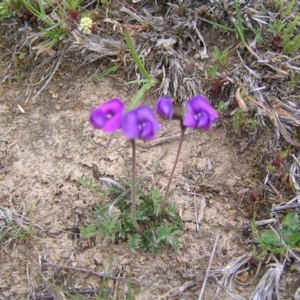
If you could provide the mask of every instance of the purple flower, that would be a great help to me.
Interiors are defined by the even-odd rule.
[[[174,114],[172,100],[166,97],[161,97],[163,98],[158,99],[155,110],[157,114],[161,117],[169,119],[172,119]]]
[[[111,133],[117,130],[121,127],[123,114],[125,107],[120,99],[114,98],[102,104],[96,108],[92,109],[90,115],[90,119],[89,119],[91,126],[97,129],[101,129],[107,133]]]
[[[127,138],[132,140],[136,139],[151,140],[155,137],[155,133],[161,126],[156,120],[150,107],[146,106],[142,106],[130,111],[124,116],[122,124],[122,132]]]
[[[214,110],[210,104],[207,99],[206,99],[202,96],[196,96],[187,101],[187,114],[185,115],[183,123],[186,127],[202,129],[202,130],[207,131],[211,129],[213,122],[217,120],[218,119],[218,115],[216,111]]]

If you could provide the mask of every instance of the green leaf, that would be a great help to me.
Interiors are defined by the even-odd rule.
[[[256,241],[259,241],[259,237],[258,232],[256,226],[255,217],[256,219],[256,214],[254,214],[252,220],[251,227],[252,233]]]
[[[277,234],[272,230],[267,230],[263,232],[259,240],[262,245],[274,247],[280,246],[280,240]]]
[[[145,79],[151,80],[151,78],[147,71],[146,70],[142,62],[139,57],[138,53],[137,53],[133,43],[129,35],[127,30],[124,27],[123,31],[126,42],[132,56],[132,57],[141,73]]]
[[[109,68],[98,74],[93,77],[93,80],[97,80],[109,74],[118,70],[119,68],[119,66],[113,66]]]
[[[291,234],[287,237],[284,236],[285,243],[289,246],[291,247],[295,247],[300,241],[300,232],[295,232]]]
[[[44,6],[43,2],[41,1],[43,0],[37,0],[39,6],[40,12],[43,17],[46,17]]]
[[[283,234],[284,236],[290,234],[288,233],[293,233],[297,228],[299,224],[299,217],[297,213],[295,212],[290,212],[284,217],[282,222],[283,230]]]
[[[235,29],[227,27],[222,25],[208,20],[204,18],[198,18],[210,24],[219,28],[230,32],[234,32],[235,34],[236,30]]]
[[[234,0],[234,4],[238,23],[237,25],[234,21],[233,23],[236,28],[237,31],[239,36],[240,36],[241,42],[243,47],[245,47],[246,42],[244,34],[243,26],[241,17],[240,12],[238,5],[237,0]]]
[[[267,165],[269,166],[266,166],[266,171],[269,172],[275,172],[276,171],[276,167],[271,165]]]
[[[40,11],[38,10],[33,6],[28,2],[30,1],[25,0],[21,0],[25,7],[34,15],[39,19],[48,25],[51,26],[53,25],[53,21],[52,23],[51,19],[48,19],[45,13],[44,7],[41,1],[39,0],[38,1],[39,6],[40,10]]]
[[[80,227],[80,232],[83,237],[88,238],[95,236],[97,232],[95,225],[91,224],[85,227]]]
[[[211,67],[205,67],[205,71],[207,75],[210,79],[215,79],[218,68],[218,65],[214,65]]]
[[[169,224],[164,224],[166,225],[162,225],[156,229],[157,241],[157,243],[167,243],[173,246],[176,244],[174,243],[176,239],[175,239],[177,235],[179,235],[181,231],[180,230],[176,230],[173,226]]]
[[[141,234],[141,239],[140,246],[143,250],[148,251],[153,251],[154,249],[157,245],[154,243],[152,234],[151,233],[148,229]]]
[[[272,253],[278,255],[285,255],[285,254],[287,250],[285,247],[278,247],[274,249],[267,249]]]
[[[285,26],[285,24],[280,20],[278,21],[274,21],[274,23],[270,24],[269,27],[268,31],[275,34],[280,34],[283,29]]]
[[[284,12],[282,16],[285,17],[288,15],[289,15],[289,14],[295,5],[297,0],[292,0],[289,4],[287,8]]]
[[[101,220],[100,219],[98,223],[99,229],[99,231],[98,231],[100,235],[105,235],[104,240],[107,241],[112,240],[110,241],[115,242],[117,231],[118,233],[121,229],[121,225],[119,221],[115,216],[111,215],[104,215]]]
[[[141,247],[139,245],[141,238],[142,237],[138,234],[131,234],[133,235],[128,235],[128,242],[130,250],[130,251],[135,252],[136,252],[135,250]]]
[[[214,50],[213,56],[215,59],[219,59],[220,55],[221,57],[220,51],[217,45],[216,47],[215,45]]]
[[[174,215],[176,212],[178,208],[178,204],[175,202],[170,202],[166,208],[166,212],[170,215]]]

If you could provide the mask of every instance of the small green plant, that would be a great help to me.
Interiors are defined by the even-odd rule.
[[[12,77],[13,80],[19,81],[25,78],[25,73],[24,72],[20,72],[20,73],[13,76]]]
[[[217,72],[218,68],[218,65],[214,65],[211,67],[205,67],[205,71],[207,76],[210,80],[214,80],[216,77]]]
[[[5,19],[11,18],[13,14],[13,10],[17,10],[21,8],[22,6],[22,4],[20,0],[5,0],[0,3],[0,19],[1,21]]]
[[[290,77],[288,81],[286,82],[288,85],[290,90],[293,91],[296,86],[300,81],[300,74],[299,72],[291,71],[290,73]]]
[[[220,101],[216,107],[217,111],[221,114],[223,114],[227,109],[226,105],[224,101]]]
[[[242,47],[245,47],[246,41],[244,31],[243,23],[240,12],[237,0],[234,0],[234,4],[236,15],[237,21],[232,17],[231,16],[231,20],[233,24],[235,27],[236,31],[236,35],[239,37],[242,44]]]
[[[30,218],[27,218],[18,214],[14,211],[0,206],[0,242],[6,241],[4,248],[7,247],[10,242],[14,240],[22,240],[28,242],[34,234],[36,226],[38,227],[36,223],[33,219],[33,213],[30,209]],[[1,252],[1,247],[0,250]]]
[[[275,20],[273,24],[272,22],[269,26],[268,31],[276,35],[280,34],[285,26],[285,24],[280,20]]]
[[[283,171],[279,169],[282,169],[282,165],[284,168],[284,164],[286,161],[287,151],[279,151],[279,152],[275,154],[272,160],[270,165],[266,166],[266,170],[272,173],[276,171],[276,170],[281,171]]]
[[[252,226],[252,232],[254,237],[258,244],[253,251],[254,257],[261,259],[269,253],[275,254],[284,255],[288,249],[294,250],[300,246],[300,231],[298,230],[299,222],[299,215],[295,212],[289,212],[283,219],[280,225],[277,230],[273,229],[268,229],[263,231],[262,234],[259,234],[255,223],[255,216],[253,217]]]
[[[73,11],[77,10],[77,9],[80,5],[82,2],[82,0],[64,0],[63,2],[63,6],[67,9],[71,11]]]
[[[258,121],[255,119],[253,119],[249,118],[246,123],[246,124],[250,129],[254,130],[256,129],[258,125]]]
[[[276,171],[276,167],[271,165],[267,165],[269,166],[266,166],[266,171],[272,173]]]
[[[277,0],[274,7],[277,12],[282,8],[283,4],[283,0]]]
[[[239,108],[237,108],[237,109],[233,116],[232,120],[234,128],[239,129],[243,126],[245,125],[245,119],[246,119],[244,114],[242,110]]]
[[[222,68],[226,66],[229,60],[227,56],[228,56],[229,51],[230,50],[226,49],[222,52],[220,52],[220,49],[216,46],[215,45],[213,56],[214,58]]]
[[[233,125],[236,129],[247,129],[254,130],[256,129],[258,125],[258,121],[254,119],[247,117],[246,113],[245,113],[239,108],[237,108],[235,113],[234,114],[232,119]]]
[[[46,38],[46,41],[44,41],[36,47],[40,52],[41,52],[48,48],[53,46],[64,39],[67,35],[67,30],[65,25],[62,19],[62,14],[64,20],[66,17],[65,13],[62,8],[58,13],[56,7],[53,11],[53,14],[55,14],[57,21],[55,21],[46,14],[45,8],[42,0],[37,0],[38,8],[35,7],[30,1],[26,0],[20,0],[26,9],[47,26],[47,28],[40,28],[41,32],[37,35],[36,33],[30,37],[35,40],[39,36],[42,38]]]
[[[293,0],[291,1],[287,1],[286,0],[285,5],[287,5],[287,6],[283,13],[282,12],[282,17],[284,18],[288,16],[289,15],[296,4],[297,2],[297,0]]]
[[[10,2],[9,0],[5,0],[1,3],[0,4],[0,20],[2,20],[10,18],[12,15],[10,9]]]
[[[98,195],[100,193],[101,187],[100,185],[95,185],[93,179],[91,179],[84,177],[79,177],[78,180],[79,185],[87,189],[93,193]]]
[[[163,248],[168,245],[176,249],[180,247],[178,237],[183,227],[183,223],[178,215],[176,203],[170,202],[164,210],[163,207],[163,198],[160,192],[155,187],[151,186],[148,192],[144,193],[139,185],[137,191],[136,218],[143,231],[137,234],[130,215],[131,205],[131,200],[127,198],[123,198],[114,205],[103,205],[96,207],[94,217],[89,225],[84,226],[80,228],[82,237],[89,238],[96,235],[103,236],[105,241],[110,241],[114,242],[118,239],[127,240],[129,248],[133,253],[138,249],[142,249],[156,254]],[[110,195],[117,199],[123,194],[123,190],[113,185],[107,185]],[[82,186],[91,187],[92,180],[85,180],[86,183]],[[129,188],[130,182],[128,179],[123,182],[123,185]]]
[[[300,34],[297,34],[297,25],[299,21],[299,17],[296,17],[292,22],[284,23],[284,21],[280,20],[275,21],[275,22],[269,25],[269,27],[268,31],[274,34],[273,40],[272,43],[273,45],[280,44],[277,46],[278,50],[282,49],[282,52],[286,54],[291,54],[297,52],[300,48]]]
[[[248,25],[246,21],[243,21],[238,4],[239,4],[239,1],[235,0],[234,0],[235,18],[233,14],[230,16],[230,20],[235,28],[228,27],[218,23],[208,20],[204,18],[199,18],[202,20],[209,24],[210,24],[222,30],[223,30],[234,33],[237,39],[239,39],[242,47],[245,47],[246,43],[245,34],[245,30],[250,31],[255,35],[255,39],[259,42],[261,43],[263,40],[260,31],[255,28]]]
[[[109,68],[98,74],[93,77],[93,80],[96,81],[101,78],[105,76],[110,74],[111,73],[116,72],[119,68],[119,66],[113,66]]]

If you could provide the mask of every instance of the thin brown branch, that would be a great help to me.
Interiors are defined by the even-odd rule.
[[[95,272],[91,270],[83,268],[74,267],[70,266],[59,265],[50,263],[44,263],[43,266],[45,266],[50,267],[76,271],[103,278],[107,278],[122,282],[128,283],[140,286],[144,286],[144,285],[135,281],[130,281],[126,279],[123,277],[114,277],[105,272]]]
[[[221,233],[220,229],[217,233],[217,234],[213,248],[209,263],[207,268],[204,280],[202,286],[199,296],[198,300],[202,300],[204,295],[204,292],[206,285],[207,280],[209,276],[209,274],[211,267],[214,256],[216,249]]]

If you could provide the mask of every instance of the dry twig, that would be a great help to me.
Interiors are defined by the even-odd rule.
[[[209,271],[210,273],[211,266],[214,256],[216,249],[221,233],[221,232],[222,231],[218,230],[215,241],[212,252],[208,266],[206,272],[204,280],[202,286],[199,296],[198,300],[202,300],[203,298],[206,285],[207,280],[209,276]]]
[[[96,272],[83,268],[81,268],[69,266],[60,265],[48,263],[44,263],[43,266],[47,266],[50,267],[76,271],[103,278],[107,278],[112,279],[116,281],[119,281],[129,283],[140,286],[142,286],[144,285],[140,283],[135,281],[130,281],[126,279],[123,277],[116,277],[112,276],[108,273],[104,272]]]

